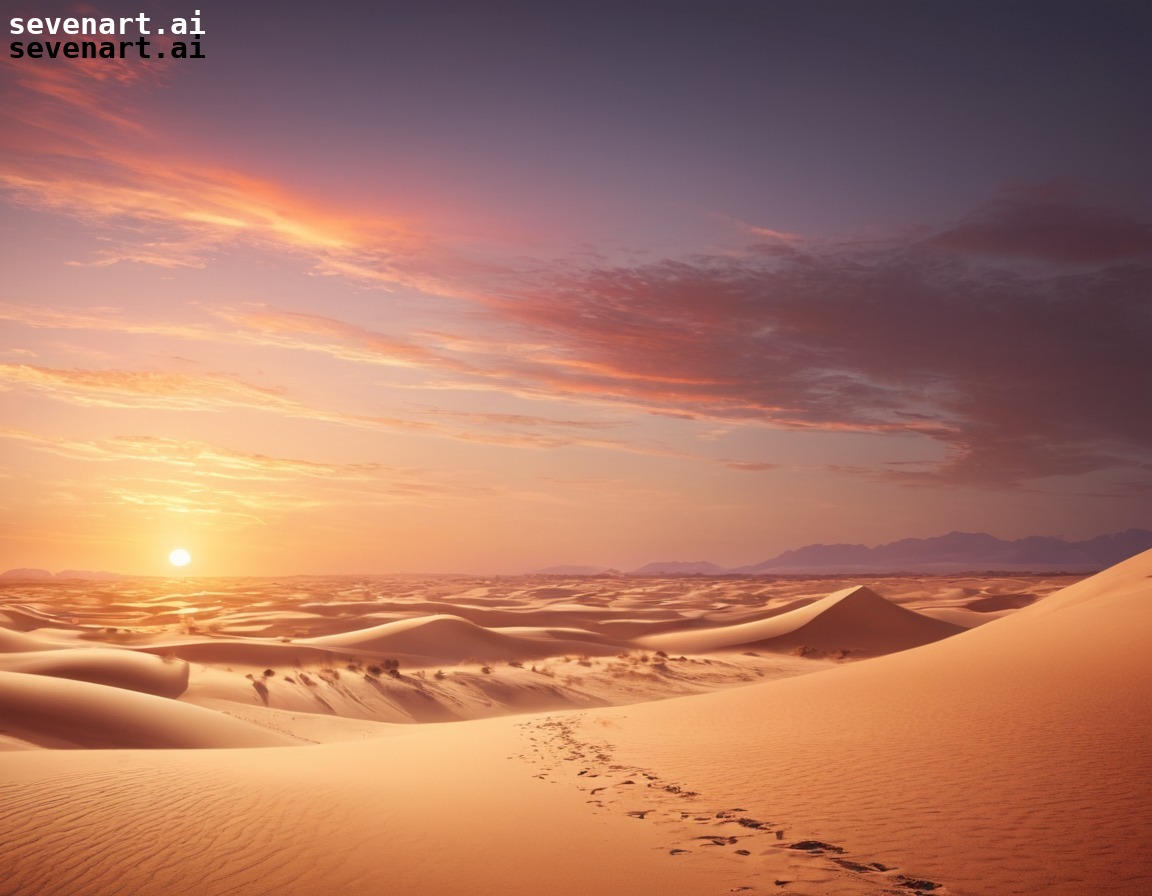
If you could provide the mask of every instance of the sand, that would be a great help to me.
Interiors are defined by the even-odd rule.
[[[874,580],[575,577],[127,581],[94,583],[5,582],[0,594],[0,894],[511,893],[567,893],[1052,894],[1152,891],[1152,864],[1143,847],[1152,829],[1152,703],[1146,685],[1152,634],[1151,552],[1094,576],[902,577]]]

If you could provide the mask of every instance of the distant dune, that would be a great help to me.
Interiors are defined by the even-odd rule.
[[[526,627],[501,630],[488,629],[459,617],[441,614],[413,618],[344,633],[300,640],[300,644],[317,647],[334,647],[366,653],[420,657],[432,662],[460,663],[471,657],[490,660],[534,659],[571,652],[586,653],[614,653],[626,648],[627,644],[583,631]]]
[[[811,649],[823,652],[867,656],[889,653],[923,645],[964,631],[963,627],[922,615],[889,602],[865,586],[858,586],[835,593],[801,608],[754,622],[657,635],[639,639],[639,644],[650,649],[679,653],[705,653],[729,649],[756,649],[777,652]]]
[[[559,575],[572,576],[599,575],[607,573],[611,571],[608,567],[589,565],[558,565],[544,568],[535,571],[535,574],[544,575]]]
[[[632,571],[631,575],[668,575],[672,576],[695,575],[712,575],[722,573],[724,569],[714,564],[706,561],[683,562],[679,561],[666,561],[648,564]]]

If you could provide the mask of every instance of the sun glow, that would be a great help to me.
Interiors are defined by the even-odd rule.
[[[186,566],[192,559],[190,553],[186,550],[182,548],[176,548],[168,555],[169,562],[175,566],[180,567]]]

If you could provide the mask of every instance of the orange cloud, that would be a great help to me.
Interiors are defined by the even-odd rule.
[[[394,416],[348,414],[309,406],[289,399],[276,390],[256,387],[233,378],[215,374],[197,376],[150,371],[59,369],[27,364],[0,363],[0,389],[26,388],[44,396],[82,406],[94,407],[213,412],[235,409],[256,410],[292,418],[427,435],[462,442],[536,449],[578,446],[647,453],[668,453],[657,446],[644,446],[608,440],[530,432],[465,429],[417,419]],[[496,415],[485,421],[485,415],[472,415],[468,422],[501,425],[513,422]],[[567,427],[566,422],[531,418],[535,425]]]
[[[22,204],[100,223],[119,237],[96,262],[133,261],[164,266],[197,266],[222,246],[236,243],[293,253],[305,259],[313,270],[380,286],[422,278],[404,273],[414,258],[426,250],[429,239],[401,217],[358,217],[336,210],[266,180],[187,158],[139,125],[130,101],[134,91],[154,86],[164,69],[145,65],[81,65],[75,62],[54,66],[21,66],[15,72],[0,119],[3,155],[0,185]]]
[[[477,499],[491,494],[491,487],[460,481],[460,477],[370,463],[337,464],[240,452],[201,442],[139,436],[84,440],[11,429],[0,431],[0,438],[77,463],[97,463],[108,468],[97,477],[67,485],[50,497],[59,505],[79,504],[96,513],[102,508],[119,507],[186,515],[213,527],[267,525],[273,518],[305,509],[342,508],[360,513],[366,507]]]

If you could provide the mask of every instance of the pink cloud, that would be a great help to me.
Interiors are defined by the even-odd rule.
[[[114,239],[100,257],[85,263],[137,262],[168,267],[200,266],[223,246],[241,244],[301,256],[312,270],[377,286],[418,281],[425,275],[405,272],[427,248],[428,238],[406,218],[356,215],[257,176],[191,158],[142,126],[133,105],[137,92],[155,88],[169,69],[136,64],[64,62],[54,66],[13,66],[14,70],[0,115],[0,146],[4,151],[0,187],[24,206],[63,213],[102,226]]]

